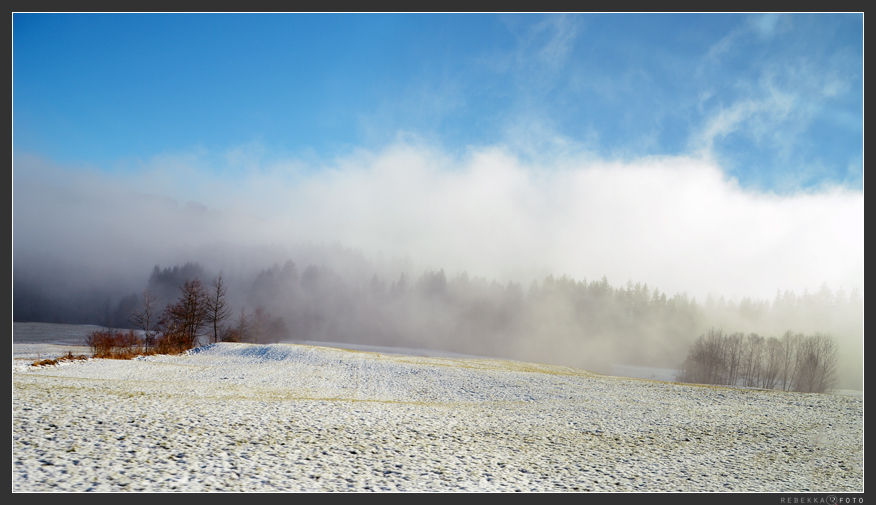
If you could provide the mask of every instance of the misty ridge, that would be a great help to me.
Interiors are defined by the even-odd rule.
[[[312,246],[298,251],[304,262],[288,260],[257,269],[250,259],[204,267],[198,261],[163,267],[155,264],[142,287],[131,290],[130,282],[82,288],[75,271],[56,264],[47,271],[15,271],[13,291],[13,321],[94,324],[114,328],[133,328],[130,315],[141,308],[144,289],[157,298],[159,312],[176,301],[186,280],[199,279],[205,287],[222,274],[231,315],[225,322],[226,330],[235,329],[240,340],[258,343],[289,341],[316,341],[429,349],[570,366],[607,373],[613,363],[681,369],[692,345],[705,333],[718,329],[730,334],[778,337],[789,332],[827,334],[838,340],[838,388],[863,390],[863,371],[855,340],[863,333],[863,305],[859,291],[833,290],[825,283],[815,293],[779,291],[773,301],[743,298],[738,302],[710,295],[702,302],[683,293],[669,294],[632,279],[617,287],[605,277],[591,280],[549,275],[530,283],[500,282],[462,272],[448,276],[443,269],[427,269],[414,273],[410,262],[371,261],[361,252],[337,246]]]

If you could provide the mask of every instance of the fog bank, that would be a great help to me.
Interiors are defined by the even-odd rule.
[[[744,190],[708,159],[672,157],[609,161],[583,155],[524,159],[499,146],[452,154],[423,144],[400,142],[380,152],[355,152],[327,163],[267,158],[257,150],[239,149],[218,157],[208,153],[159,157],[141,165],[109,172],[86,167],[64,167],[36,157],[16,156],[13,175],[13,310],[16,320],[123,325],[138,293],[151,284],[153,269],[197,262],[205,284],[221,272],[228,283],[234,311],[262,307],[284,321],[290,339],[429,348],[607,370],[613,363],[673,367],[682,362],[688,344],[710,326],[777,337],[783,332],[834,332],[841,342],[845,388],[863,383],[863,193],[837,187],[781,195]]]
[[[13,243],[16,270],[39,256],[115,272],[119,275],[163,265],[223,255],[222,247],[279,248],[302,244],[339,244],[363,251],[367,256],[413,261],[419,269],[445,269],[449,275],[465,271],[499,281],[528,282],[548,274],[641,281],[670,293],[685,292],[702,301],[708,296],[773,298],[777,290],[814,291],[824,282],[835,287],[863,289],[863,193],[839,188],[780,195],[743,190],[708,159],[673,157],[612,161],[573,156],[527,162],[498,146],[454,154],[418,144],[399,143],[379,152],[357,152],[328,163],[267,159],[257,150],[236,150],[218,158],[201,154],[158,157],[137,169],[110,173],[84,168],[59,167],[41,159],[18,156],[14,162]],[[240,259],[225,257],[216,261],[232,263]]]

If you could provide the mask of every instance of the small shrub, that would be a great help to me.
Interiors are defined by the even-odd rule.
[[[85,339],[85,343],[90,347],[93,358],[118,359],[131,359],[138,356],[160,354],[179,354],[193,347],[191,339],[181,332],[168,331],[157,336],[151,333],[142,338],[134,329],[122,332],[111,330],[97,330],[89,333]]]
[[[156,340],[154,348],[158,354],[180,354],[194,347],[186,335],[179,333],[167,333],[162,335]]]
[[[136,356],[144,354],[144,342],[135,331],[119,332],[111,330],[97,330],[89,333],[86,337],[85,342],[91,349],[93,357],[97,358],[120,359],[130,359]]]
[[[90,348],[93,357],[104,357],[111,353],[114,337],[112,330],[97,330],[88,333],[85,339],[85,343]]]

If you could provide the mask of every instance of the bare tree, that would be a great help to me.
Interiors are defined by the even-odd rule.
[[[160,323],[163,329],[165,344],[169,349],[178,352],[193,348],[196,344],[206,317],[205,300],[207,296],[199,279],[196,278],[192,280],[187,280],[181,288],[181,296],[176,303],[167,307]]]
[[[227,319],[231,314],[231,310],[227,303],[226,294],[227,289],[223,282],[221,272],[218,277],[213,280],[209,294],[205,299],[206,322],[210,325],[212,332],[212,339],[213,343],[219,342],[223,321]]]
[[[278,342],[288,337],[289,333],[289,329],[282,317],[275,317],[261,306],[257,306],[247,323],[248,332],[247,336],[250,342],[261,343]],[[245,317],[242,310],[241,318]]]
[[[743,385],[747,387],[759,387],[762,370],[761,362],[763,357],[764,338],[754,333],[750,333],[744,339],[742,365]]]
[[[782,348],[781,359],[781,370],[782,390],[790,391],[795,380],[797,360],[796,361],[797,344],[801,335],[795,335],[790,330],[785,332],[781,339]]]
[[[251,336],[254,343],[261,343],[263,333],[267,328],[268,321],[270,316],[261,306],[257,306],[254,312],[251,327]]]
[[[691,347],[688,356],[683,365],[681,373],[678,378],[679,381],[706,384],[721,384],[725,378],[726,365],[724,353],[724,337],[721,330],[710,329],[706,334],[700,335]]]
[[[815,341],[811,338],[803,338],[798,343],[798,347],[796,357],[796,366],[797,372],[793,386],[793,390],[803,392],[814,392],[817,370],[819,364],[818,355],[818,349]]]
[[[762,364],[761,382],[760,387],[767,389],[773,389],[777,387],[780,377],[782,362],[782,342],[775,337],[770,337],[766,343],[766,352]]]
[[[143,330],[145,347],[147,352],[154,338],[153,331],[158,319],[158,298],[147,289],[142,292],[142,309],[133,309],[130,315],[129,319],[134,326]]]
[[[233,328],[225,333],[223,337],[223,341],[230,342],[245,342],[248,337],[248,333],[250,325],[249,318],[245,312],[245,307],[241,307],[240,314],[237,319]]]
[[[281,341],[288,337],[289,331],[287,325],[282,317],[271,317],[269,314],[268,318],[267,333],[268,340],[276,343]]]
[[[818,346],[820,354],[820,366],[818,370],[818,388],[819,392],[824,392],[830,389],[835,389],[839,381],[839,349],[837,341],[830,335],[817,333],[815,336],[818,341]]]
[[[837,374],[838,351],[836,341],[828,335],[818,333],[801,339],[797,354],[797,372],[793,387],[796,391],[812,393],[822,393],[835,386]]]
[[[724,361],[726,368],[726,375],[721,383],[729,385],[737,386],[740,374],[743,351],[744,337],[742,333],[736,333],[725,336],[723,344],[724,352]]]

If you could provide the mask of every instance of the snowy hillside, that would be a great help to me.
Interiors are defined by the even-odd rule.
[[[301,345],[219,344],[196,349],[183,356],[157,356],[128,361],[96,360],[39,368],[28,366],[31,360],[65,352],[65,347],[40,344],[13,344],[13,491],[79,490],[205,491],[210,490],[415,490],[776,491],[863,491],[863,398],[707,387],[600,376],[579,369],[491,359],[410,356]]]

